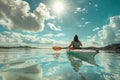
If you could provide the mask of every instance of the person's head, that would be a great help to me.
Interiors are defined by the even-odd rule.
[[[74,37],[74,41],[78,42],[78,36],[76,34]]]

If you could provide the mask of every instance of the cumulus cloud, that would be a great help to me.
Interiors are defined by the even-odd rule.
[[[42,36],[47,37],[53,37],[54,35],[50,33],[51,34],[45,34]]]
[[[66,34],[60,33],[59,33],[54,36],[58,37],[63,36]]]
[[[79,25],[77,26],[81,28],[86,27],[85,25]]]
[[[46,24],[53,30],[57,31],[61,31],[61,29],[56,27],[54,24],[50,23]]]
[[[90,22],[85,22],[85,25],[92,23]]]
[[[120,43],[120,16],[112,16],[114,17],[110,17],[109,21],[110,19],[110,23],[106,25],[103,26],[102,30],[98,32],[98,37],[99,35],[100,39],[103,43],[105,45],[117,43]]]
[[[92,3],[90,2],[87,4],[92,5]]]
[[[101,28],[97,27],[92,30],[95,31],[96,31],[100,29]]]
[[[29,5],[26,1],[18,0],[0,0],[0,24],[1,24],[9,29],[18,29],[30,31],[36,32],[34,31],[42,31],[44,27],[44,21],[45,19],[49,19],[50,17],[49,11],[47,9],[46,5],[45,5],[42,3],[40,3],[38,7],[32,12],[28,11],[30,10],[30,6]]]
[[[92,36],[94,37],[88,36],[88,38],[89,38],[85,44],[84,42],[84,46],[97,46],[97,47],[101,46],[100,42],[98,41],[100,40],[98,40],[96,35]]]
[[[93,6],[97,8],[98,6],[98,4],[96,4]]]
[[[45,34],[42,36],[49,37],[57,37],[64,36],[64,34],[63,33],[53,34],[49,33],[51,34]]]
[[[45,45],[43,46],[47,45],[46,46],[50,45],[50,46],[54,44],[67,44],[67,42],[60,40],[59,41],[54,39],[51,39],[51,37],[48,37],[46,33],[46,36],[41,37],[37,36],[33,35],[35,36],[31,35],[28,35],[15,32],[10,32],[4,31],[4,32],[0,34],[0,46],[12,46],[27,45],[34,46],[38,46]],[[57,37],[64,36],[64,34],[60,33],[59,33],[55,35],[52,34],[53,37]]]
[[[49,38],[40,38],[39,41],[39,43],[44,44],[50,44],[46,46],[53,45],[51,46],[55,45],[58,45],[65,46],[69,44],[69,42],[67,41],[57,40]]]
[[[52,44],[56,42],[56,40],[49,38],[40,38],[39,41],[39,43]]]
[[[81,20],[85,20],[85,18],[81,18]]]
[[[86,12],[86,8],[82,8],[78,7],[78,9],[77,7],[74,13],[82,13]]]
[[[22,33],[10,32],[5,31],[1,34],[0,35],[0,42],[11,43],[29,43],[27,42],[33,43],[37,41],[39,39],[35,36],[29,35],[20,34]]]

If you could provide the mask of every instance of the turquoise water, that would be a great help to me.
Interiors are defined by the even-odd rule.
[[[95,56],[93,60],[94,60],[97,65],[91,64],[86,61],[83,60],[72,56],[67,55],[66,50],[54,51],[50,49],[0,49],[0,80],[120,80],[120,54],[115,52],[111,52],[101,51],[97,54]]]

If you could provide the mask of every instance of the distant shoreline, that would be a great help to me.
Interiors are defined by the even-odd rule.
[[[108,45],[103,47],[94,47],[94,46],[91,46],[91,47],[84,47],[82,49],[89,49],[89,50],[120,50],[120,44],[112,44],[112,45]],[[0,46],[0,49],[26,48],[25,49],[29,49],[30,48],[30,49],[50,49],[50,48],[39,48],[39,47],[31,47],[31,46],[17,46],[17,47],[5,47],[5,46]],[[51,49],[52,49],[52,48]]]
[[[20,48],[31,48],[38,49],[38,47],[25,46],[12,47],[8,47],[0,46],[0,50],[2,48],[3,49],[7,49]]]
[[[111,44],[113,45],[109,45],[102,47],[93,47],[95,46],[88,47],[84,47],[81,49],[87,49],[94,50],[98,49],[96,50],[120,50],[120,44]],[[26,48],[39,49],[49,49],[51,48],[46,48],[42,47],[44,48],[40,47],[42,48],[36,47],[26,46],[22,46],[12,47],[0,46],[0,48],[5,49],[20,48]]]

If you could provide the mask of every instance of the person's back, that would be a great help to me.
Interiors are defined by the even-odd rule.
[[[75,35],[73,40],[69,46],[69,49],[72,45],[74,49],[80,49],[80,46],[82,46],[82,44],[79,40],[77,35]]]
[[[76,49],[80,48],[80,42],[78,41],[79,42],[73,41],[73,48]]]

